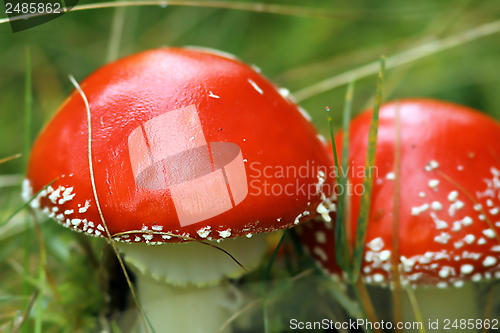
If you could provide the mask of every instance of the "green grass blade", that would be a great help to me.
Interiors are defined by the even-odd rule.
[[[376,100],[370,125],[366,160],[365,167],[365,175],[363,181],[364,192],[361,201],[359,216],[357,223],[355,244],[354,251],[352,277],[351,281],[355,281],[358,279],[362,262],[369,217],[370,212],[371,196],[373,184],[372,171],[375,161],[377,142],[379,109],[382,103],[382,97],[383,83],[385,68],[385,57],[382,57],[380,61],[380,68],[377,86]]]
[[[31,132],[32,110],[32,88],[31,67],[31,63],[30,50],[29,46],[26,46],[25,53],[25,94],[24,117],[24,152],[25,166],[27,166],[30,153],[31,145]]]
[[[6,224],[16,215],[31,203],[34,199],[38,197],[39,194],[53,184],[56,180],[54,180],[48,184],[44,187],[27,201],[16,210],[4,221],[0,222],[0,227],[1,227]]]
[[[285,229],[285,230],[272,254],[266,267],[264,271],[263,278],[265,281],[269,278],[272,267],[277,256],[278,252],[282,245],[286,236],[288,235],[289,229]]]
[[[47,267],[47,255],[44,237],[41,227],[39,223],[38,219],[33,216],[34,229],[38,240],[38,246],[39,260],[37,276],[37,288],[40,292],[41,296],[36,299],[34,307],[34,333],[42,333],[42,327],[44,315],[44,305],[45,301],[42,296],[47,286],[47,276],[48,272]]]
[[[334,138],[332,122],[332,118],[328,115],[328,119],[334,159],[336,169],[337,181],[343,191],[339,194],[337,203],[336,225],[334,231],[335,232],[336,256],[338,265],[347,273],[351,272],[350,262],[349,245],[347,238],[347,233],[345,227],[346,209],[346,203],[348,199],[346,191],[348,181],[343,170],[347,170],[348,158],[349,123],[351,115],[354,86],[354,80],[352,80],[348,86],[345,101],[345,106],[343,112],[343,129],[344,133],[342,145],[342,168],[339,167],[339,161],[336,144]],[[329,107],[326,112],[330,112]]]
[[[320,275],[318,278],[322,285],[325,286],[326,291],[330,294],[347,313],[351,317],[355,319],[366,318],[363,308],[359,306],[357,299],[353,300],[347,292],[344,285],[340,284],[336,281],[334,281],[328,276],[324,275]]]
[[[355,81],[353,80],[348,84],[345,100],[345,106],[343,112],[343,130],[342,153],[342,157],[339,182],[341,187],[343,190],[342,194],[339,198],[338,210],[340,213],[337,217],[336,225],[340,227],[339,231],[342,232],[343,259],[346,263],[345,271],[350,275],[352,270],[351,263],[351,255],[352,257],[350,238],[348,235],[349,230],[346,229],[346,225],[350,224],[348,220],[350,217],[349,209],[350,205],[347,204],[350,199],[347,190],[348,180],[346,171],[348,170],[349,152],[349,127],[352,110],[352,102],[353,98]]]
[[[279,250],[289,230],[285,230],[273,252],[269,260],[269,261],[264,270],[262,279],[261,283],[261,287],[263,303],[263,320],[265,333],[269,333],[269,319],[267,305],[267,295],[266,284],[269,278],[272,267],[277,256]]]
[[[35,323],[34,324],[35,328],[34,333],[42,333],[43,312],[44,310],[43,297],[38,297],[35,303],[34,310]],[[46,265],[45,258],[41,250],[41,260],[38,269],[38,284],[40,289],[45,288],[46,283],[45,266]]]
[[[29,46],[26,46],[25,51],[25,87],[24,95],[25,99],[24,104],[24,119],[25,123],[24,134],[24,144],[23,151],[24,149],[25,168],[27,167],[30,148],[30,133],[31,121],[32,99],[31,65],[30,52]],[[26,227],[24,234],[24,249],[23,268],[24,266],[23,274],[29,274],[31,251],[32,236],[32,231],[30,227],[30,222],[27,217],[25,221]],[[26,279],[23,279],[22,288],[23,294],[25,295],[29,294],[31,288]],[[29,328],[27,325],[22,325],[22,332],[28,332]]]
[[[343,220],[343,211],[344,205],[342,204],[344,199],[344,193],[341,193],[338,198],[337,210],[336,219],[336,223],[334,231],[335,247],[337,262],[340,268],[345,271],[350,271],[349,267],[348,269],[349,261],[345,257],[344,253],[346,248],[346,244],[344,227]],[[328,126],[329,128],[330,140],[332,144],[332,151],[334,159],[334,164],[336,171],[337,180],[333,180],[341,183],[343,175],[340,171],[338,154],[337,153],[337,148],[334,136],[333,123],[332,118],[330,114],[331,111],[329,107],[326,107]]]
[[[116,320],[113,320],[111,323],[111,332],[114,333],[123,333],[123,332],[117,323]]]

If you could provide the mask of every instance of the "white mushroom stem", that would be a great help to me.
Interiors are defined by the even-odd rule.
[[[147,317],[157,333],[168,332],[210,333],[218,332],[221,327],[239,308],[243,302],[241,294],[234,288],[229,287],[229,283],[206,287],[175,287],[165,283],[158,282],[146,277],[140,276],[137,282],[137,287],[139,294],[140,302]],[[141,333],[151,332],[148,326],[148,331],[140,318],[138,324]],[[230,325],[221,333],[231,333]]]
[[[423,321],[426,332],[442,332],[447,323],[449,331],[457,331],[452,325],[456,319],[459,326],[461,320],[474,319],[474,325],[476,319],[481,319],[480,311],[476,301],[477,293],[473,282],[469,282],[460,287],[450,287],[446,288],[428,287],[419,287],[413,290]],[[412,323],[416,321],[413,308],[407,295],[403,299],[403,317],[405,322]],[[460,330],[462,332],[478,332],[478,329]],[[419,332],[415,329],[408,329],[404,332]]]
[[[197,242],[188,242],[177,244],[148,245],[141,243],[130,244],[126,243],[117,244],[120,251],[125,254],[125,260],[135,268],[136,274],[138,297],[146,315],[157,333],[214,333],[236,312],[241,304],[241,296],[226,282],[228,278],[241,276],[245,271],[227,254],[213,247]],[[228,252],[235,258],[248,270],[255,269],[267,248],[266,234],[259,234],[251,238],[243,237],[227,239],[219,243],[212,243]],[[227,333],[232,331],[228,328],[222,332]]]

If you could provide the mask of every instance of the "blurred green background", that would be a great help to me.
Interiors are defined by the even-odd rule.
[[[428,0],[412,1],[390,0],[264,0],[258,1],[246,1],[250,9],[271,8],[275,13],[212,7],[216,2],[198,1],[209,6],[145,6],[121,8],[105,8],[70,12],[46,24],[13,34],[8,23],[0,25],[0,159],[23,152],[73,88],[67,75],[72,75],[79,81],[110,60],[137,52],[166,45],[195,45],[223,50],[261,68],[262,72],[277,84],[294,92],[378,60],[381,55],[391,56],[449,36],[459,34],[500,19],[500,4],[498,0]],[[97,294],[98,286],[89,287],[89,282],[99,277],[86,275],[89,268],[98,261],[87,254],[93,248],[99,250],[103,243],[98,240],[85,240],[52,222],[43,224],[43,234],[58,236],[47,242],[47,270],[51,272],[46,278],[37,270],[41,245],[27,237],[37,234],[31,222],[24,223],[25,214],[18,214],[17,219],[3,227],[1,223],[21,205],[19,184],[21,177],[9,177],[24,173],[24,158],[17,158],[0,165],[0,326],[25,307],[38,284],[29,279],[38,275],[46,289],[39,309],[46,309],[44,320],[54,327],[66,327],[66,331],[55,328],[50,332],[76,332],[75,327],[89,327],[95,324],[95,315],[101,311],[102,299]],[[470,41],[387,71],[384,95],[385,100],[407,97],[432,97],[468,105],[500,119],[500,32]],[[311,115],[320,132],[327,137],[325,106],[331,107],[336,127],[340,124],[346,86],[344,85],[303,100],[301,104]],[[369,106],[375,90],[376,76],[370,75],[357,80],[353,109],[358,112]],[[29,136],[25,135],[24,107],[27,53],[31,62],[33,109]],[[59,299],[49,292],[51,283],[44,280],[51,276],[58,284]],[[317,301],[300,297],[298,306]],[[259,4],[279,4],[283,7],[259,7]],[[0,7],[0,19],[5,17],[3,3]],[[25,326],[23,332],[32,332],[32,326]],[[95,3],[88,0],[81,0],[80,5]],[[237,2],[228,0],[228,7]]]
[[[389,56],[439,38],[462,32],[500,18],[500,3],[496,0],[467,1],[455,0],[427,0],[417,1],[381,0],[343,0],[339,1],[323,0],[268,0],[261,3],[300,7],[297,13],[309,16],[290,16],[282,9],[283,15],[222,8],[205,8],[194,6],[145,6],[122,9],[108,8],[72,12],[43,25],[13,34],[8,23],[0,26],[0,158],[23,152],[23,124],[25,60],[26,49],[29,45],[32,64],[33,94],[33,122],[31,133],[34,137],[72,88],[68,75],[72,75],[79,81],[110,59],[165,45],[199,45],[223,50],[261,68],[263,73],[279,85],[294,91],[376,60],[383,54]],[[439,98],[468,105],[500,118],[500,34],[493,34],[435,54],[387,72],[386,99],[414,96]],[[335,121],[339,121],[345,90],[345,86],[306,99],[300,104],[313,115],[315,123],[323,134],[327,134],[324,109],[328,104],[335,112]],[[357,111],[365,107],[374,90],[375,75],[357,81],[355,107]],[[20,173],[23,165],[22,158],[0,165],[0,173]],[[118,34],[112,34],[113,27],[121,24],[122,28]],[[89,0],[81,0],[80,5],[89,4]],[[200,3],[213,4],[209,0]]]

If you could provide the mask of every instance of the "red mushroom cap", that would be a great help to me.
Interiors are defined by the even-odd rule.
[[[443,287],[451,285],[460,286],[467,280],[477,281],[494,277],[500,278],[500,175],[500,124],[485,115],[466,107],[436,100],[418,99],[399,100],[385,105],[380,110],[375,176],[362,272],[364,281],[383,284],[391,282],[391,271],[393,208],[395,170],[396,110],[400,111],[401,177],[399,255],[402,270],[410,283]],[[351,229],[354,235],[360,208],[360,190],[362,185],[368,134],[372,112],[364,112],[353,120],[350,126],[349,161],[349,178],[352,184],[351,219]],[[334,252],[332,223],[312,222],[301,228],[302,237],[314,259],[331,274],[338,274],[339,270],[334,260]],[[334,138],[340,148],[342,137],[341,133]]]
[[[328,180],[321,170],[331,166],[325,146],[312,125],[294,102],[251,67],[219,53],[179,48],[163,48],[132,55],[102,67],[82,82],[81,87],[90,103],[92,139],[92,157],[97,194],[107,227],[116,240],[128,242],[179,242],[171,234],[197,239],[219,239],[287,228],[315,215],[324,197],[322,184]],[[87,111],[81,95],[74,90],[34,144],[27,174],[27,188],[35,193],[55,180],[34,202],[63,225],[96,236],[105,236],[104,227],[96,207],[89,173]],[[116,235],[135,230],[140,232],[127,235]],[[294,176],[299,168],[306,169],[298,176]]]

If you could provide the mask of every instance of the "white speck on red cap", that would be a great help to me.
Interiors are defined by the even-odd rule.
[[[451,202],[453,202],[457,200],[459,194],[458,191],[453,191],[451,192],[450,192],[448,196],[448,200]]]
[[[437,187],[439,184],[440,183],[439,180],[433,179],[428,182],[429,187],[435,190],[437,190]]]
[[[460,270],[463,275],[464,274],[469,274],[473,272],[474,270],[474,266],[469,264],[465,264],[460,267]]]
[[[381,237],[377,237],[366,244],[366,246],[372,250],[377,252],[383,249],[384,246],[384,242],[382,238]]]
[[[429,209],[429,204],[426,203],[421,206],[417,207],[412,207],[411,212],[411,214],[416,216],[425,211],[428,209]]]
[[[432,218],[435,224],[437,230],[445,229],[448,228],[448,223],[438,218],[437,215],[433,212],[431,212],[430,215]]]
[[[431,208],[434,210],[442,210],[442,206],[443,207],[441,203],[437,201],[433,201],[431,204]]]
[[[465,216],[461,221],[464,226],[468,226],[472,225],[473,221],[473,219],[468,216]]]
[[[229,229],[222,231],[218,231],[218,232],[220,236],[220,237],[224,238],[228,238],[231,234],[231,229]]]
[[[495,238],[496,234],[494,230],[492,229],[485,229],[487,230],[483,230],[483,233],[486,237],[491,238]]]
[[[450,234],[446,233],[447,232],[443,232],[438,236],[434,237],[435,242],[443,244],[447,244],[449,240],[451,238]]]
[[[469,234],[464,237],[464,241],[468,244],[472,244],[475,240],[476,237],[472,234]]]
[[[425,168],[426,171],[430,171],[438,168],[439,167],[439,163],[437,161],[433,160],[431,160],[427,165]]]
[[[497,262],[497,258],[496,258],[492,256],[486,256],[482,263],[484,267],[489,267],[494,266]]]

